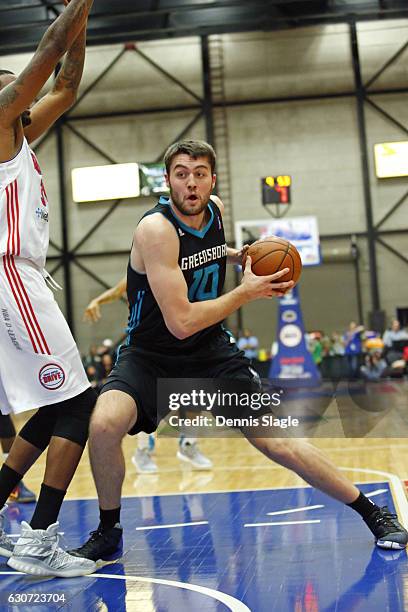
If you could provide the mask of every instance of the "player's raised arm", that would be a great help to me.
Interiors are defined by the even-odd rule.
[[[0,128],[4,129],[16,127],[15,123],[32,103],[47,80],[51,75],[58,62],[64,54],[72,45],[85,25],[93,0],[71,0],[63,12],[46,31],[33,57],[27,66],[16,79],[5,86],[0,92]]]
[[[83,72],[86,46],[86,25],[85,25],[67,52],[60,70],[51,91],[40,99],[32,108],[30,114],[31,123],[24,130],[25,135],[29,143],[40,136],[65,112],[75,103]],[[65,0],[66,5],[69,3]]]
[[[288,272],[287,268],[273,275],[260,277],[251,273],[251,262],[248,256],[242,284],[219,298],[201,302],[189,302],[187,285],[178,263],[179,243],[174,229],[167,220],[159,215],[152,215],[143,219],[135,231],[133,252],[137,248],[142,258],[150,286],[164,318],[167,327],[172,334],[179,339],[183,339],[224,319],[244,304],[256,299],[278,296],[287,289],[293,286],[293,282],[279,282],[279,278]]]

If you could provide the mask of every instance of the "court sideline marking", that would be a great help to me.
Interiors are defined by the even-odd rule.
[[[208,521],[198,521],[200,522],[181,523],[175,524],[153,525],[147,526],[137,527],[134,529],[138,531],[143,530],[149,530],[154,529],[171,528],[180,527],[193,526],[204,525],[208,524]]]
[[[253,612],[244,603],[229,595],[220,591],[199,585],[169,580],[146,577],[121,575],[99,574],[92,574],[87,576],[83,576],[83,578],[95,579],[100,578],[109,579],[124,580],[132,582],[139,582],[155,584],[185,589],[205,595],[222,603],[232,612]],[[20,572],[0,572],[0,575],[27,575]]]

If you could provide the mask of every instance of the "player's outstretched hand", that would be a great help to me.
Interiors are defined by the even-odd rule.
[[[101,319],[101,314],[100,307],[96,299],[95,299],[90,302],[86,308],[84,313],[83,320],[90,323],[95,323],[99,320]]]
[[[258,276],[253,273],[251,268],[252,262],[251,257],[247,255],[243,278],[241,284],[245,289],[247,294],[248,300],[253,300],[263,298],[280,297],[294,285],[293,281],[280,282],[279,279],[289,272],[289,268],[285,268],[271,275],[263,276]]]
[[[241,249],[238,251],[237,256],[238,261],[236,262],[242,264],[250,245],[246,244],[244,245],[243,245]]]

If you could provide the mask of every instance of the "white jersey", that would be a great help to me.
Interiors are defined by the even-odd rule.
[[[41,170],[35,155],[24,138],[22,146],[17,155],[11,160],[0,164],[0,255],[20,257],[31,261],[41,269],[44,269],[49,240],[49,221],[48,203],[43,181]]]
[[[40,168],[35,156],[24,139],[21,149],[13,159],[0,164],[0,409],[3,414],[18,413],[48,405],[55,404],[77,396],[90,386],[82,365],[80,356],[73,337],[52,293],[48,288],[43,277],[43,272],[49,240],[48,219],[48,204]]]

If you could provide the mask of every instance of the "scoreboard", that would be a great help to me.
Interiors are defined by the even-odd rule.
[[[290,204],[291,202],[290,196],[291,182],[291,176],[287,175],[279,175],[277,176],[268,176],[261,179],[262,189],[262,204],[265,206],[269,204]]]

